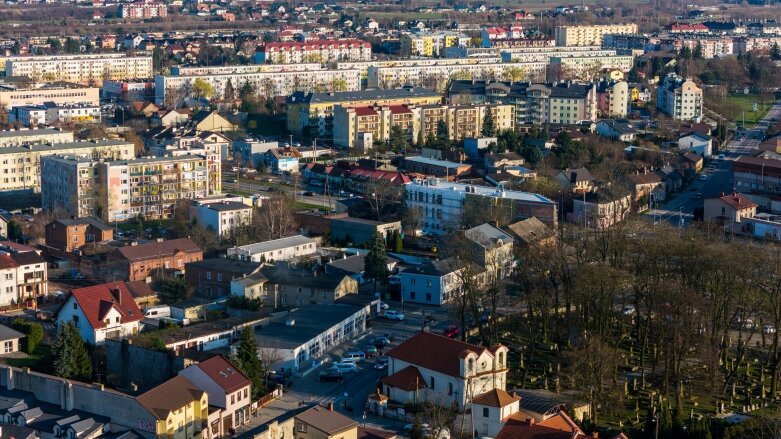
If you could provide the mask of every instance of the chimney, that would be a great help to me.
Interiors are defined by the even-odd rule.
[[[119,305],[122,305],[122,297],[121,290],[116,286],[112,286],[110,289],[111,294],[115,300],[116,300]]]
[[[329,411],[333,411],[334,410],[334,406],[333,402],[330,402],[328,405],[328,407]]]

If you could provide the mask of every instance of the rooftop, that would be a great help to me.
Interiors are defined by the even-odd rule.
[[[177,376],[144,393],[136,398],[138,402],[159,420],[166,419],[169,413],[173,411],[178,410],[195,400],[199,400],[205,392],[199,389],[190,381],[182,376]]]
[[[425,180],[416,180],[408,190],[417,187],[428,187],[439,190],[448,191],[446,190],[454,191],[467,192],[468,187],[470,193],[482,196],[509,199],[531,202],[536,202],[549,204],[553,204],[554,202],[539,194],[509,190],[503,190],[494,187],[470,185],[461,183],[445,181],[440,179],[429,179]]]
[[[227,393],[231,393],[242,388],[251,385],[250,380],[230,362],[226,358],[221,355],[217,355],[199,363],[195,366],[200,369],[216,383]]]
[[[191,262],[186,264],[186,269],[192,268],[199,268],[230,273],[238,275],[252,274],[257,272],[259,268],[263,265],[261,262],[247,261],[228,258],[210,258],[199,261]]]
[[[193,241],[188,238],[178,238],[180,239],[167,240],[160,242],[154,242],[130,246],[121,247],[115,250],[120,255],[125,259],[130,260],[141,260],[172,256],[178,252],[193,253],[201,253],[202,251]]]
[[[307,244],[316,244],[316,241],[302,235],[297,235],[288,237],[246,245],[238,247],[235,247],[236,251],[245,252],[251,255],[254,254],[264,253]]]
[[[296,419],[327,434],[329,436],[357,427],[357,422],[346,416],[318,405],[300,414],[296,415]]]
[[[49,144],[40,144],[21,146],[12,146],[0,148],[0,154],[11,154],[35,152],[41,152],[56,151],[74,149],[85,149],[99,147],[122,146],[129,146],[133,144],[125,141],[102,139],[104,140],[90,140]]]
[[[449,376],[461,377],[461,360],[466,353],[473,353],[479,356],[488,349],[485,348],[428,332],[420,332],[386,353],[387,356],[427,369],[439,372]]]
[[[302,92],[296,92],[287,98],[287,103],[338,103],[348,101],[398,99],[428,97],[434,97],[438,98],[442,95],[433,90],[415,87],[408,87],[396,89],[373,89],[357,91],[348,91],[325,93],[312,93],[306,94]]]
[[[470,166],[469,164],[452,162],[444,160],[440,160],[419,156],[414,156],[410,157],[404,157],[405,162],[410,162],[423,164],[432,166],[436,166],[445,167],[451,169],[457,169],[462,167],[466,167]]]
[[[256,328],[256,338],[259,347],[272,347],[280,349],[294,349],[313,339],[327,330],[359,312],[362,308],[343,304],[333,304],[331,305],[303,306],[292,310],[283,317],[295,320],[294,325],[288,326],[284,320],[273,322],[267,326]]]

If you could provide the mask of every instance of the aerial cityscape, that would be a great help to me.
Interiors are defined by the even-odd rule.
[[[574,3],[432,0],[5,0],[0,6],[0,390],[0,439],[65,439],[766,439],[781,439],[781,196],[781,5],[774,1],[582,0]]]

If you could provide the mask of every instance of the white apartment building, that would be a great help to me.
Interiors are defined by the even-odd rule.
[[[190,220],[196,219],[200,227],[205,228],[211,227],[219,237],[229,234],[232,229],[240,225],[246,225],[250,223],[252,216],[252,207],[247,205],[242,202],[223,199],[209,199],[193,200],[190,209]]]
[[[23,304],[31,307],[35,306],[34,299],[39,296],[46,296],[48,289],[47,271],[45,259],[36,252],[30,251],[28,252],[16,252],[10,253],[0,252],[0,306]]]
[[[508,73],[512,69],[520,69],[524,81],[533,81],[545,79],[547,62],[514,63],[498,63],[462,63],[422,66],[369,67],[367,71],[367,83],[369,88],[376,88],[385,89],[409,86],[430,88],[441,92],[445,90],[449,81],[455,79],[478,80],[482,79],[501,80],[509,80]]]
[[[155,76],[155,101],[159,104],[165,104],[167,93],[179,93],[190,90],[197,79],[208,82],[214,89],[216,97],[224,97],[224,90],[229,80],[235,89],[239,89],[245,82],[251,84],[259,95],[268,97],[289,95],[296,91],[315,92],[326,92],[338,90],[352,91],[361,90],[360,70],[330,70],[321,68],[316,70],[262,72],[227,74],[215,74],[192,76]]]
[[[120,79],[149,78],[153,76],[152,56],[129,56],[125,54],[113,53],[105,54],[63,55],[51,56],[30,56],[12,57],[7,59],[5,70],[7,76],[26,76],[31,78],[35,81],[63,81],[89,85],[101,84],[104,79],[116,80]]]
[[[535,216],[546,224],[553,225],[557,223],[557,204],[539,194],[507,190],[491,187],[470,185],[442,180],[434,178],[424,180],[417,179],[411,184],[405,186],[405,205],[419,210],[421,215],[420,228],[425,234],[443,235],[461,229],[464,211],[468,205],[486,209],[494,209],[511,218],[523,219]]]
[[[698,120],[702,117],[703,111],[703,91],[690,79],[685,79],[673,73],[669,73],[660,83],[657,90],[657,108],[675,119],[683,121]]]
[[[317,242],[310,238],[300,235],[288,237],[236,247],[227,249],[227,257],[242,260],[258,262],[265,261],[285,261],[297,258],[310,256],[316,254],[317,250]]]
[[[53,102],[60,105],[86,102],[95,105],[99,105],[99,88],[82,86],[74,84],[68,84],[60,82],[50,83],[37,83],[27,84],[9,83],[0,81],[0,107],[8,109],[19,106],[30,105],[39,105],[45,102]]]
[[[178,200],[205,198],[209,191],[209,180],[207,160],[204,156],[188,154],[174,157],[156,157],[114,161],[87,161],[81,158],[63,156],[50,158],[44,161],[47,172],[42,179],[42,197],[44,209],[62,209],[69,215],[93,214],[108,222],[121,221],[140,216],[151,219],[170,218],[175,214],[175,205]]]
[[[304,42],[272,42],[266,43],[258,48],[255,54],[255,62],[259,64],[266,63],[282,64],[315,63],[338,61],[371,61],[371,43],[357,39],[336,39],[334,40],[319,40]]]
[[[604,71],[618,70],[625,73],[630,71],[634,64],[634,56],[615,56],[571,56],[567,57],[555,56],[550,59],[550,69],[556,69],[562,75],[562,79],[595,80]]]
[[[21,190],[31,190],[37,193],[40,189],[41,161],[43,157],[54,155],[67,155],[77,157],[101,158],[118,160],[134,158],[134,145],[125,141],[109,140],[93,140],[62,143],[0,147],[0,190],[6,191]]]
[[[118,8],[118,15],[120,18],[143,19],[162,17],[167,17],[167,6],[165,3],[147,2],[141,2],[120,4]]]
[[[340,70],[347,69],[359,69],[361,72],[361,77],[365,79],[367,76],[369,67],[418,67],[441,66],[462,66],[468,64],[492,64],[501,63],[502,59],[498,56],[493,56],[466,58],[438,58],[430,59],[426,58],[408,59],[400,59],[361,61],[340,61],[331,63],[332,67]]]
[[[556,26],[554,36],[557,46],[582,46],[597,45],[601,46],[603,42],[603,38],[605,34],[635,34],[639,31],[637,24],[632,23],[628,24],[595,25],[567,26]]]
[[[100,123],[101,119],[101,109],[99,105],[88,103],[58,104],[49,102],[39,105],[35,105],[12,107],[9,113],[9,120],[12,122],[18,122],[26,126],[32,127],[43,125],[51,125],[65,123]]]
[[[28,129],[5,131],[0,131],[0,147],[17,146],[21,146],[35,144],[49,144],[74,142],[74,132],[49,128],[42,128],[40,129]]]
[[[608,57],[618,55],[615,49],[604,49],[599,46],[580,46],[562,47],[554,46],[552,47],[528,47],[506,48],[500,49],[500,55],[503,62],[548,62],[555,57]]]

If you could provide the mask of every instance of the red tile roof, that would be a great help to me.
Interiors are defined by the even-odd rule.
[[[520,401],[520,397],[512,395],[501,389],[493,389],[474,398],[473,403],[483,405],[495,407],[505,407],[515,402]]]
[[[437,371],[453,377],[461,377],[461,359],[465,358],[468,353],[474,353],[478,356],[487,351],[485,348],[428,332],[420,332],[391,350],[386,355],[426,369]]]
[[[354,107],[354,109],[356,116],[372,116],[377,115],[377,112],[371,107]]]
[[[123,258],[130,260],[142,260],[159,258],[172,256],[178,252],[195,253],[201,253],[202,251],[193,241],[187,238],[176,239],[137,245],[121,247],[116,250]]]
[[[737,193],[720,197],[719,198],[720,200],[736,210],[741,210],[745,209],[754,208],[758,206],[750,199],[740,194]]]
[[[401,114],[412,113],[412,111],[405,105],[389,105],[388,107],[392,114]]]
[[[371,48],[371,44],[362,40],[354,39],[338,39],[334,40],[324,40],[305,42],[269,42],[258,48],[259,51],[266,52],[271,52],[283,50],[320,50],[332,48],[356,48],[360,47],[367,48]]]
[[[251,384],[250,380],[232,364],[226,358],[221,355],[217,355],[205,361],[198,363],[197,367],[201,369],[204,373],[216,383],[228,394],[232,393]]]
[[[407,391],[412,391],[422,389],[427,387],[425,381],[425,380],[417,368],[413,366],[407,366],[401,370],[383,379],[383,383],[392,387]]]
[[[12,259],[10,255],[6,254],[0,254],[0,269],[18,268],[18,264]]]
[[[566,432],[542,426],[527,422],[520,421],[510,418],[494,439],[584,439],[588,437],[580,433]]]
[[[121,316],[121,323],[127,323],[141,320],[143,315],[124,282],[114,282],[82,288],[72,290],[72,296],[77,303],[88,320],[90,325],[94,329],[98,329],[106,326],[103,319],[108,312],[112,309],[116,309]],[[121,304],[112,292],[113,288],[118,288],[120,296]]]
[[[170,412],[178,410],[190,403],[201,398],[205,392],[197,388],[193,383],[183,376],[179,375],[167,381],[136,397],[137,401],[160,421],[166,419]]]

